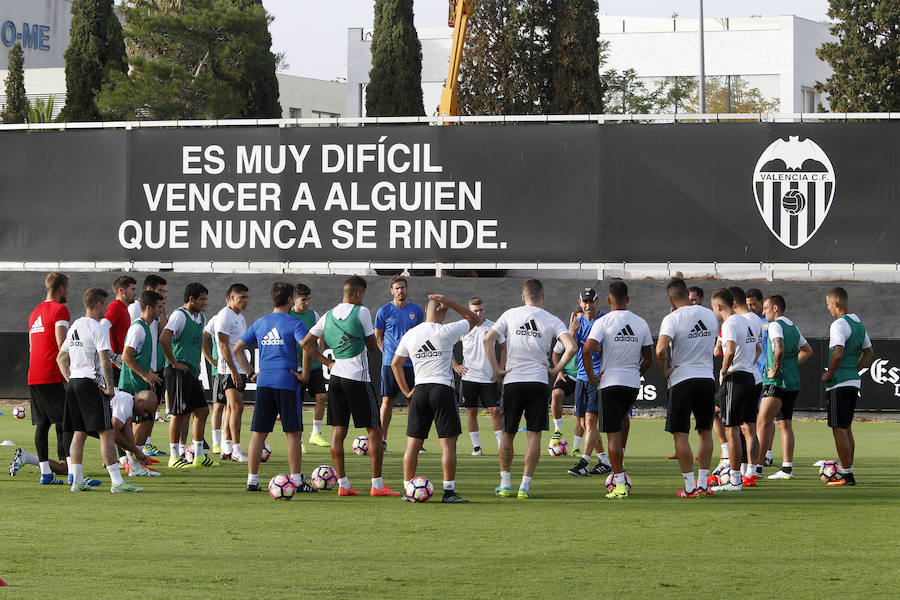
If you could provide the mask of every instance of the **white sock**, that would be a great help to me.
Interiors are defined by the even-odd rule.
[[[530,484],[532,480],[532,477],[523,475],[522,480],[520,485],[520,489],[526,490],[530,490]]]
[[[584,453],[582,455],[582,460],[586,461],[584,462],[589,462],[590,460],[590,454]]]
[[[25,464],[29,464],[35,466],[39,466],[40,464],[38,457],[28,452],[23,449],[22,454],[23,459]],[[69,460],[67,456],[67,464]]]
[[[146,440],[145,441],[145,445],[152,445],[151,436],[147,436]]]
[[[598,457],[601,463],[602,463],[607,466],[611,466],[611,463],[608,457],[606,452],[605,451],[600,453]]]
[[[683,478],[684,482],[684,487],[685,491],[690,492],[696,489],[696,485],[695,476],[693,471],[686,473],[682,473]]]
[[[747,474],[748,478],[749,476],[753,476],[757,474],[757,466],[754,464],[748,464]]]
[[[782,465],[782,467],[792,467],[792,462],[783,462]]]
[[[581,447],[583,443],[583,436],[579,436],[575,435],[573,439],[574,439],[574,447],[577,448],[581,448]]]
[[[343,478],[339,478],[338,482],[340,487],[345,489],[349,489],[351,488],[348,477],[341,477]]]
[[[455,480],[450,480],[452,481],[443,481],[443,489],[446,490],[451,490],[449,491],[455,490]]]
[[[137,460],[131,452],[126,452],[127,460],[128,460],[130,469],[133,475],[136,470],[140,470],[141,466],[140,462]]]
[[[765,455],[765,458],[771,460],[773,457],[772,451],[770,450],[768,450]]]
[[[495,430],[494,432],[497,442],[498,450],[499,448],[501,443],[502,435],[502,430]]]
[[[224,440],[222,444],[222,453],[227,454],[232,454],[233,450],[233,445],[232,440]]]
[[[84,482],[83,477],[83,464],[71,464],[70,467],[70,472],[73,477],[73,485],[80,484]]]
[[[698,478],[699,487],[706,490],[707,484],[707,479],[709,475],[709,469],[698,469],[698,473],[697,480]]]
[[[193,442],[193,446],[195,458],[201,458],[205,456],[205,454],[202,441],[198,441],[194,440]]]
[[[175,443],[174,444],[170,443],[170,457],[175,457],[179,456],[179,444]]]
[[[239,443],[235,443],[237,444],[233,444],[233,448],[232,453],[242,455],[243,453],[242,445]]]
[[[39,467],[42,475],[48,475],[52,474],[52,472],[50,466],[49,461],[42,461],[40,462],[39,463]]]
[[[509,488],[510,486],[511,476],[510,472],[506,471],[506,472],[502,471],[500,472],[501,478],[501,487]]]
[[[480,433],[479,431],[475,431],[473,432],[469,432],[470,438],[473,445],[473,448],[477,448],[480,447]]]
[[[740,474],[741,472],[742,476],[747,474],[748,463],[741,463],[740,470]]]
[[[615,482],[617,486],[620,485],[625,485],[626,483],[625,474],[623,471],[622,473],[618,473],[614,474]]]
[[[724,442],[726,443],[721,444],[720,449],[721,447],[721,459],[724,460],[729,458],[729,446],[728,442]]]
[[[299,487],[303,482],[303,474],[299,473],[291,473],[290,476],[291,482],[297,487]]]
[[[374,489],[379,490],[380,490],[384,488],[383,479],[382,477],[373,477],[371,480],[371,484]]]
[[[323,420],[313,420],[313,425],[311,434],[314,435],[320,435],[322,430]]]
[[[178,450],[179,450],[178,454],[182,456],[184,455],[186,447],[186,445],[184,444],[179,443],[178,446]]]
[[[212,429],[212,436],[213,446],[221,446],[221,442],[223,430],[219,429]]]
[[[555,418],[553,419],[555,431],[561,431],[562,427],[562,418],[557,419]]]
[[[109,474],[111,478],[112,485],[115,486],[120,485],[124,482],[121,473],[119,464],[115,463],[106,467]]]
[[[254,473],[248,473],[247,484],[248,485],[258,485],[258,474]]]
[[[737,486],[742,486],[742,476],[741,472],[731,469],[730,472],[730,484]]]
[[[843,467],[843,465],[841,465],[840,470],[841,473],[848,473],[852,474],[853,472],[853,466],[847,467]]]

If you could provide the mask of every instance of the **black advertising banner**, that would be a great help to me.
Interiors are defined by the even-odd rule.
[[[606,124],[524,124],[520,125],[315,127],[211,127],[207,128],[1,132],[0,261],[214,261],[619,262],[745,262],[895,263],[900,253],[900,236],[895,235],[900,198],[900,121],[860,123]]]

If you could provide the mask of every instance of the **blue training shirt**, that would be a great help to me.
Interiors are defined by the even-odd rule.
[[[587,382],[588,380],[583,363],[582,354],[583,347],[588,338],[592,326],[594,322],[605,314],[601,311],[593,322],[584,316],[578,318],[579,327],[575,335],[577,346],[577,350],[576,355],[578,367],[578,372],[577,379]],[[601,353],[593,353],[593,366],[595,374],[599,376],[601,371],[602,357]]]
[[[240,339],[250,347],[255,346],[259,347],[259,357],[257,386],[294,391],[299,390],[299,382],[290,371],[298,368],[298,345],[305,337],[308,332],[303,322],[286,313],[274,312],[259,319],[252,324]]]
[[[400,340],[407,331],[424,321],[424,312],[421,307],[410,302],[403,308],[398,307],[391,302],[384,305],[377,311],[374,328],[384,330],[382,360],[382,366],[390,366]],[[408,359],[403,366],[409,366],[413,363]]]
[[[756,362],[756,366],[761,375],[765,378],[766,374],[767,345],[768,341],[768,320],[763,316],[759,316],[762,322],[763,334],[761,342],[761,352],[759,357]]]

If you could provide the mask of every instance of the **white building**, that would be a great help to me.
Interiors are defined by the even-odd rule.
[[[815,112],[819,103],[827,105],[826,100],[812,89],[817,81],[824,81],[831,73],[830,67],[816,57],[815,50],[825,42],[833,39],[825,24],[793,16],[704,19],[705,67],[707,77],[739,77],[760,91],[765,99],[778,100],[780,112]],[[698,20],[694,19],[601,16],[600,21],[600,38],[609,42],[608,61],[601,69],[635,70],[639,79],[651,85],[662,78],[697,77],[699,72]],[[426,114],[435,114],[447,72],[452,34],[451,27],[418,29],[423,52],[422,86]],[[372,29],[350,28],[348,36],[347,116],[364,116],[366,87],[371,66],[370,48]]]

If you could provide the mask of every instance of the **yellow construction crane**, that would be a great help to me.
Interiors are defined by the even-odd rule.
[[[464,45],[466,27],[468,19],[472,11],[471,3],[467,0],[449,0],[449,10],[448,25],[454,29],[449,64],[447,79],[441,95],[440,110],[440,117],[460,116],[458,104],[458,80]]]

